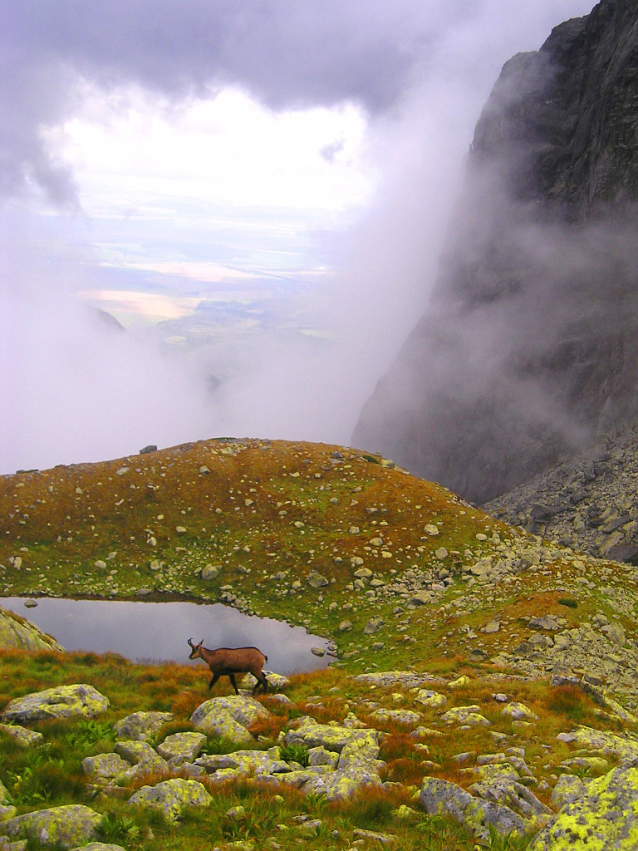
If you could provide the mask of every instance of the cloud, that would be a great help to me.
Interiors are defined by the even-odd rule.
[[[0,95],[0,190],[16,194],[35,181],[55,204],[77,204],[77,188],[63,163],[56,162],[43,139],[41,129],[58,124],[77,108],[77,80],[85,77],[105,89],[136,85],[178,101],[191,94],[202,96],[232,84],[242,86],[273,109],[295,108],[355,101],[375,116],[392,109],[416,81],[439,72],[442,47],[453,45],[447,60],[471,66],[484,59],[484,45],[514,46],[521,35],[542,37],[550,25],[573,13],[582,14],[591,3],[568,0],[534,3],[532,9],[514,10],[503,0],[458,0],[453,5],[439,0],[395,0],[390,4],[376,0],[246,0],[230,3],[207,0],[139,0],[125,5],[114,0],[74,0],[6,0],[0,7],[0,32],[2,36],[2,91]],[[454,49],[464,38],[468,48],[464,55]]]
[[[538,48],[555,23],[590,10],[592,0],[542,0],[514,6],[507,0],[294,0],[136,0],[130,4],[107,0],[5,0],[0,6],[2,81],[0,88],[0,196],[16,204],[0,222],[4,243],[18,246],[2,256],[2,362],[13,364],[3,375],[2,397],[11,415],[11,438],[4,439],[2,469],[102,458],[133,451],[147,443],[169,444],[222,432],[347,442],[361,406],[427,303],[437,267],[440,249],[476,119],[503,62],[515,51]],[[367,118],[365,151],[370,171],[378,174],[377,193],[347,233],[321,225],[312,234],[312,251],[337,270],[332,287],[314,309],[324,314],[310,329],[326,332],[331,344],[296,333],[260,334],[234,343],[242,370],[210,403],[205,381],[217,371],[207,356],[168,360],[152,345],[93,324],[74,302],[75,292],[112,289],[97,278],[99,222],[82,219],[84,231],[58,252],[64,216],[28,220],[16,212],[31,197],[44,196],[52,206],[76,213],[81,209],[84,174],[73,173],[58,144],[60,128],[87,108],[86,91],[111,96],[115,115],[127,108],[124,93],[139,90],[178,125],[185,105],[217,96],[228,89],[243,89],[273,112],[356,104]],[[152,263],[180,263],[182,270],[209,258],[161,256],[173,210],[168,208]],[[143,196],[134,216],[117,226],[117,238],[134,244]],[[320,146],[325,164],[337,167],[343,154],[337,140]],[[150,260],[135,256],[146,270]]]

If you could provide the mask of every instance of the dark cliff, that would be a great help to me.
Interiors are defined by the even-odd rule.
[[[469,157],[464,188],[452,220],[435,290],[428,308],[362,412],[353,439],[354,445],[384,452],[410,471],[441,483],[478,503],[492,499],[588,444],[602,433],[613,433],[638,421],[638,0],[602,0],[587,17],[569,21],[556,28],[538,52],[517,55],[506,64],[477,125]]]

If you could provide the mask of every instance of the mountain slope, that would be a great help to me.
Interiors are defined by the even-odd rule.
[[[352,442],[387,453],[413,472],[443,484],[475,502],[484,503],[590,443],[596,435],[632,425],[638,418],[638,235],[636,204],[638,197],[638,109],[634,98],[638,79],[638,6],[628,0],[602,0],[589,16],[559,25],[538,52],[518,55],[506,64],[478,123],[469,159],[464,188],[452,221],[435,291],[428,309],[363,410]]]

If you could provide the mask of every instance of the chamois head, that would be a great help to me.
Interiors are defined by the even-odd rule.
[[[193,644],[193,641],[190,637],[187,642],[191,648],[191,652],[189,655],[189,659],[201,658],[201,649],[203,644],[203,640],[198,644]]]

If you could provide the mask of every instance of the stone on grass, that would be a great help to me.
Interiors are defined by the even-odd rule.
[[[123,759],[117,753],[103,753],[95,756],[86,757],[82,762],[82,769],[89,783],[99,786],[105,786],[111,783],[119,776],[130,768],[130,764]]]
[[[0,732],[10,736],[18,744],[23,747],[29,747],[41,744],[44,740],[43,734],[29,729],[17,724],[0,724]]]
[[[14,699],[7,706],[1,716],[5,721],[31,722],[56,718],[70,718],[74,717],[93,718],[106,711],[109,705],[109,700],[92,686],[84,684],[75,684],[55,687]]]
[[[285,739],[285,745],[300,744],[305,745],[310,748],[323,746],[326,750],[340,753],[348,743],[362,740],[371,741],[378,745],[378,732],[371,728],[360,729],[320,724],[313,717],[305,716],[297,720],[295,727],[287,732]]]
[[[145,778],[150,774],[157,775],[167,775],[169,771],[169,764],[146,742],[131,740],[124,740],[115,744],[115,752],[134,765],[126,770],[118,778],[118,783],[128,785]]]
[[[396,723],[408,726],[413,726],[419,724],[422,716],[418,713],[410,710],[392,709],[381,708],[374,711],[372,714],[376,721],[383,723]]]
[[[126,849],[122,846],[110,843],[92,842],[87,845],[79,846],[70,851],[126,851]]]
[[[183,732],[170,735],[157,747],[157,751],[160,756],[167,760],[172,760],[173,764],[177,762],[193,762],[200,754],[207,740],[206,734],[196,732]]]
[[[558,779],[552,791],[550,800],[552,804],[556,809],[560,809],[569,803],[573,802],[582,796],[585,792],[586,786],[582,779],[574,775],[566,774],[562,774]]]
[[[355,840],[362,840],[367,843],[379,843],[384,846],[393,844],[397,841],[397,837],[391,835],[363,829],[359,828],[355,828],[353,835]]]
[[[247,729],[260,720],[270,718],[270,712],[257,701],[251,698],[240,696],[229,696],[210,699],[199,706],[192,715],[190,720],[196,730],[209,736],[213,735],[226,738],[234,742],[245,743],[253,742],[253,737]]]
[[[283,675],[270,671],[264,670],[263,672],[268,682],[269,690],[275,689],[279,690],[283,689],[289,685],[289,679]],[[250,673],[245,675],[240,684],[242,688],[248,689],[252,690],[258,682],[254,675]]]
[[[213,799],[204,786],[197,781],[179,778],[174,778],[161,782],[154,786],[144,786],[129,799],[129,803],[136,805],[142,805],[159,810],[167,821],[173,823],[178,823],[185,808],[190,807],[207,807],[211,805]]]
[[[63,806],[37,811],[9,819],[2,824],[3,833],[12,838],[33,839],[45,847],[53,846],[64,849],[71,849],[78,845],[83,846],[92,839],[96,838],[96,830],[102,818],[100,814],[82,804]]]
[[[490,840],[490,825],[499,836],[514,835],[524,835],[526,828],[523,819],[508,807],[500,805],[474,797],[457,785],[451,782],[431,777],[425,777],[421,788],[420,797],[422,806],[429,815],[449,815],[475,832],[480,840]]]
[[[448,724],[466,724],[472,726],[490,726],[489,720],[479,713],[479,705],[470,705],[468,706],[454,707],[446,712],[441,716],[441,720]]]
[[[209,773],[213,774],[220,770],[231,769],[241,774],[272,775],[290,772],[290,767],[281,757],[279,747],[275,746],[266,751],[254,750],[241,750],[226,754],[206,755],[198,758],[195,763]]]
[[[447,704],[447,698],[443,695],[435,691],[427,689],[419,689],[415,696],[415,700],[425,706],[431,708],[441,708]]]
[[[146,741],[164,725],[173,719],[172,713],[166,712],[152,711],[146,712],[140,711],[132,714],[116,722],[113,728],[118,739],[127,739],[141,741]]]
[[[638,848],[638,768],[617,768],[602,777],[592,780],[586,787],[583,795],[564,805],[553,822],[542,830],[532,841],[528,851],[553,851],[560,848],[587,848],[609,851],[627,851]]]
[[[538,720],[538,716],[524,704],[520,702],[512,701],[501,710],[501,714],[513,720],[533,721]]]

